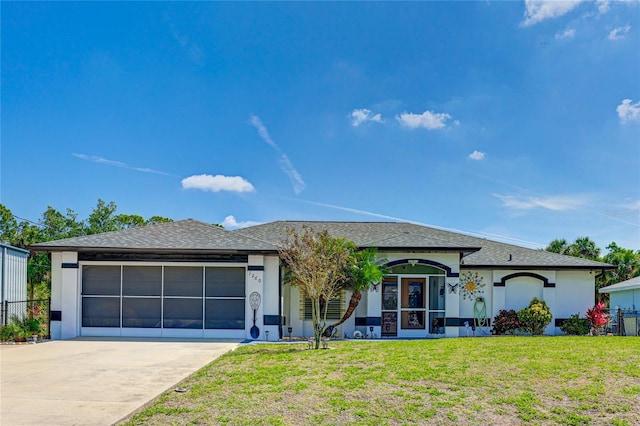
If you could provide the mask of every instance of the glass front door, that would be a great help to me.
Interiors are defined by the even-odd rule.
[[[401,311],[401,325],[402,329],[425,329],[426,299],[426,280],[423,278],[401,278],[401,292],[402,296]]]
[[[415,332],[406,335],[417,336],[416,332],[423,330],[430,335],[437,335],[444,334],[445,316],[445,279],[444,275],[410,276],[386,276],[382,283],[381,323],[382,327],[381,336],[395,336],[402,335],[402,331]]]
[[[382,284],[382,327],[381,334],[384,336],[397,336],[398,308],[398,292],[397,277],[385,277]]]

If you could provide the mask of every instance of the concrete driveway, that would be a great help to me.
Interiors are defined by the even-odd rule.
[[[0,425],[111,425],[223,354],[237,347],[240,340],[162,339],[128,338],[79,338],[70,340],[55,341],[28,345],[0,345]]]

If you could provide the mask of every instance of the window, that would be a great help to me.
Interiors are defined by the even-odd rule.
[[[341,319],[344,313],[345,297],[345,293],[343,290],[338,297],[334,298],[329,301],[329,305],[327,311],[327,319],[333,320],[337,320]],[[307,320],[312,320],[312,303],[310,298],[301,297],[300,314],[300,319]]]

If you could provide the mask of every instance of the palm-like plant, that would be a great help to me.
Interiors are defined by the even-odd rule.
[[[567,253],[569,246],[567,240],[563,238],[559,239],[553,239],[545,249],[545,251],[561,254],[567,254]]]
[[[373,248],[354,251],[353,256],[353,262],[349,267],[347,272],[348,278],[345,284],[345,290],[351,290],[351,297],[348,305],[341,319],[337,322],[327,327],[324,332],[324,336],[331,335],[335,327],[342,324],[353,315],[362,297],[362,292],[381,282],[384,276],[388,271],[385,265],[387,260],[376,260],[377,250]]]
[[[593,260],[598,260],[600,256],[600,249],[597,247],[595,242],[588,237],[578,237],[569,247],[567,254],[577,257]]]

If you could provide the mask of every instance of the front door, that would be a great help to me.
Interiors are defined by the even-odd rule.
[[[382,284],[382,311],[381,313],[382,319],[381,336],[397,336],[398,322],[398,292],[397,277],[385,277]]]
[[[407,330],[421,330],[425,329],[426,304],[426,278],[401,278],[401,328]]]

